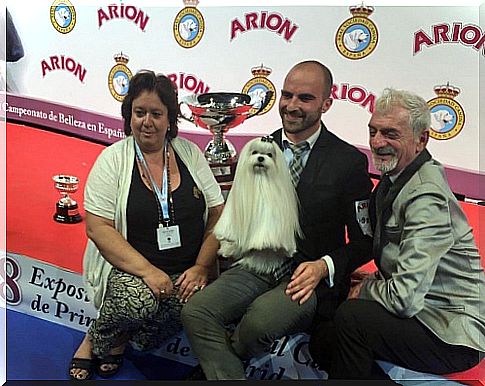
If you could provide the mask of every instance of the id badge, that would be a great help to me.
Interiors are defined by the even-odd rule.
[[[355,209],[356,219],[360,227],[363,234],[372,237],[373,234],[370,222],[369,207],[369,200],[355,201]]]
[[[157,237],[159,250],[165,250],[180,247],[181,243],[179,231],[179,226],[177,225],[166,227],[165,228],[161,224],[157,230]]]

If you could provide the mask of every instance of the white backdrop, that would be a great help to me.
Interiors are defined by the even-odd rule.
[[[204,6],[210,0],[201,0],[195,9],[203,18],[203,33],[192,48],[184,48],[177,42],[173,28],[177,15],[186,6],[181,2],[169,1],[170,6],[155,6],[153,1],[111,2],[55,1],[41,0],[30,3],[6,1],[24,48],[26,56],[17,62],[7,64],[7,79],[17,85],[16,95],[50,101],[114,117],[120,117],[120,103],[110,92],[108,81],[111,69],[116,65],[113,56],[122,52],[130,59],[126,65],[132,74],[141,69],[150,69],[170,75],[177,81],[181,98],[196,91],[229,91],[240,92],[253,77],[251,68],[263,65],[272,71],[266,78],[276,87],[276,102],[268,112],[245,122],[228,135],[266,135],[280,125],[277,102],[285,74],[297,61],[316,58],[326,64],[334,73],[334,105],[323,118],[329,128],[341,137],[362,148],[367,148],[367,125],[372,109],[372,101],[387,86],[415,91],[429,101],[437,97],[434,91],[435,86],[448,84],[461,92],[453,99],[440,100],[434,111],[445,108],[453,115],[453,120],[437,136],[446,139],[431,139],[429,148],[434,157],[456,172],[477,175],[477,180],[466,180],[464,184],[478,184],[478,175],[485,173],[485,166],[479,163],[480,130],[485,126],[479,119],[479,109],[481,100],[479,74],[484,65],[485,49],[484,21],[479,18],[480,6],[373,6],[374,13],[353,21],[349,6],[311,5],[300,6],[274,5],[268,1],[246,6]],[[357,28],[368,25],[367,19],[375,26],[363,44],[371,53],[359,59],[350,59],[339,52],[337,33],[344,23]],[[60,32],[50,17],[50,7],[71,5],[76,21]],[[186,132],[203,132],[189,123],[183,122],[180,127]],[[77,67],[77,73],[70,72],[66,67]],[[476,186],[471,194],[478,198]],[[199,19],[198,32],[202,31],[202,25]]]

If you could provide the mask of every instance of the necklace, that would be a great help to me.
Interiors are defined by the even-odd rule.
[[[168,194],[169,203],[170,217],[172,224],[176,223],[175,222],[175,215],[173,202],[173,198],[171,182],[170,163],[170,155],[169,146],[168,143],[165,149],[165,159],[167,171]]]
[[[139,166],[139,170],[141,170],[141,176],[148,184],[156,198],[159,221],[159,224],[165,223],[168,227],[170,223],[175,225],[175,214],[173,200],[170,171],[170,154],[168,142],[165,142],[163,157],[164,170],[162,176],[161,190],[166,192],[165,200],[159,197],[161,192],[160,189],[154,180],[150,171],[149,166],[139,148],[136,148],[137,154],[136,158]],[[168,210],[167,215],[164,208],[162,217],[162,207],[161,206],[164,202]],[[166,185],[164,188],[164,183],[166,180]]]

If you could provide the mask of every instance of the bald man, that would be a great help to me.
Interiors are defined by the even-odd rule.
[[[333,81],[330,69],[316,61],[305,61],[294,66],[286,76],[279,103],[279,109],[283,128],[273,133],[273,137],[284,152],[300,202],[300,222],[304,235],[297,243],[297,252],[289,264],[268,275],[255,273],[236,265],[226,271],[216,280],[202,291],[195,294],[182,310],[182,318],[187,336],[208,380],[245,379],[243,360],[262,354],[275,340],[285,335],[311,330],[315,318],[332,318],[337,306],[346,298],[350,284],[350,272],[364,261],[369,260],[372,245],[367,208],[372,185],[368,173],[368,159],[355,148],[328,131],[320,117],[332,107],[330,92]],[[237,321],[235,332],[228,332],[225,325]],[[347,229],[349,241],[345,241]]]

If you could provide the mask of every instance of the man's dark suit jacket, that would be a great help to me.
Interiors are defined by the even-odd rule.
[[[350,285],[350,274],[353,270],[371,259],[372,239],[364,234],[356,219],[356,202],[369,199],[373,184],[369,178],[367,157],[357,149],[327,130],[323,122],[320,135],[311,151],[297,187],[297,192],[300,202],[300,223],[305,237],[299,240],[297,244],[298,252],[296,258],[298,262],[320,259],[323,255],[330,255],[335,265],[334,288],[329,288],[326,280],[322,280],[316,289],[317,301],[317,319],[327,319],[332,318],[338,305],[346,298]],[[282,148],[282,128],[271,135]],[[346,228],[348,232],[349,243],[346,242]]]

